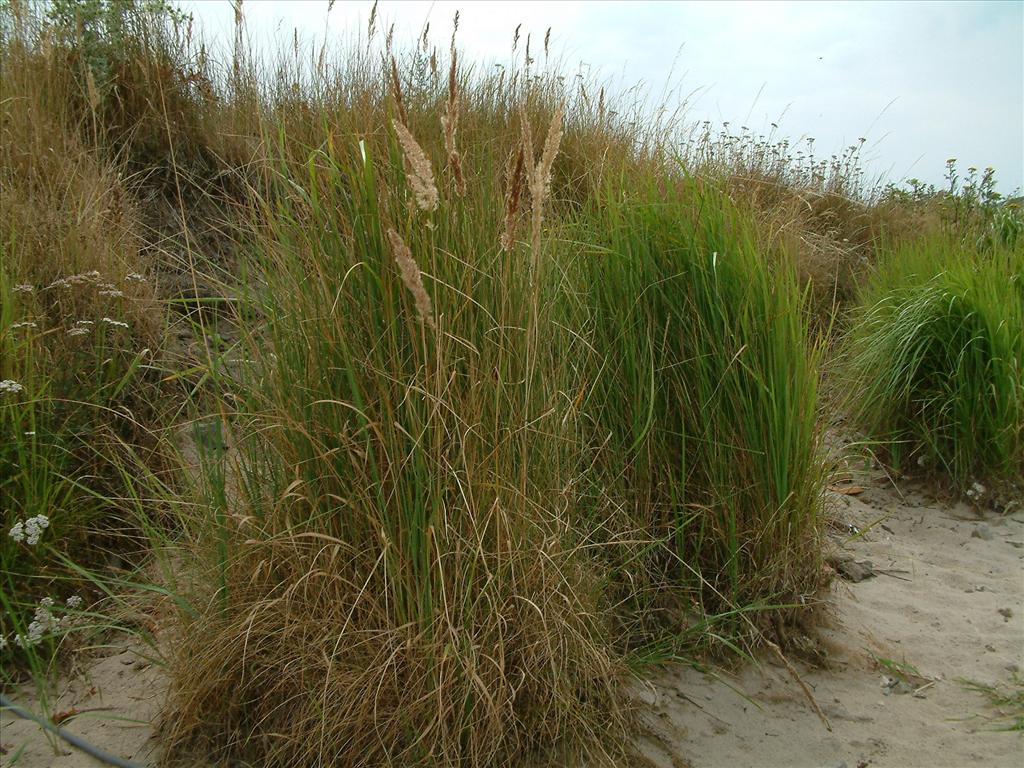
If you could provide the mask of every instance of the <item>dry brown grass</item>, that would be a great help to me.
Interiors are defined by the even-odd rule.
[[[539,759],[555,745],[570,752],[581,749],[603,765],[622,725],[612,681],[621,675],[609,655],[592,642],[598,607],[587,601],[587,580],[578,557],[548,540],[534,548],[521,541],[485,556],[477,540],[466,540],[454,530],[437,531],[436,568],[458,571],[465,552],[490,578],[474,603],[464,604],[457,579],[448,582],[450,604],[429,624],[397,623],[382,586],[387,569],[375,552],[354,552],[346,542],[321,535],[239,535],[231,539],[230,595],[225,605],[216,597],[202,613],[195,638],[183,641],[174,664],[175,681],[164,739],[170,753],[247,760],[266,766],[328,764],[341,766],[424,765],[496,766],[520,764],[529,756]],[[494,507],[492,524],[502,530],[521,530],[521,523]]]

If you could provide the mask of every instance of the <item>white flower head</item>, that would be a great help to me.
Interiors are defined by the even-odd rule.
[[[115,289],[106,289],[98,291],[98,295],[102,296],[115,297],[123,297],[124,295],[122,291]]]
[[[31,546],[38,544],[44,530],[49,527],[50,522],[47,516],[39,514],[24,521],[17,521],[8,532],[9,537],[19,543],[24,542]]]
[[[19,293],[31,293],[34,291],[34,287],[29,284],[18,284],[13,288],[14,292]]]
[[[102,322],[112,326],[124,328],[128,328],[128,323],[120,321],[118,321],[108,317],[103,317]]]
[[[26,328],[37,328],[38,326],[36,322],[30,321],[24,321],[20,322],[14,323],[9,327],[13,330],[15,329]]]
[[[9,537],[13,539],[14,541],[19,543],[25,540],[24,524],[19,520],[12,527],[8,533]]]
[[[68,598],[66,602],[67,607],[73,610],[82,607],[83,600],[79,595],[75,595]]]
[[[25,529],[26,543],[33,545],[37,544],[44,530],[49,527],[49,518],[41,514],[34,517],[28,518],[25,522]],[[48,600],[49,598],[43,599]]]
[[[13,380],[6,379],[1,381],[0,382],[0,393],[7,393],[16,394],[21,392],[25,389],[21,384]]]
[[[68,329],[67,334],[69,336],[80,336],[85,335],[89,333],[89,328],[82,326],[77,326],[72,328]]]

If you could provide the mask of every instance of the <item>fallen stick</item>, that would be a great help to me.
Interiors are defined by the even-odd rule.
[[[778,645],[767,638],[763,638],[776,654],[793,678],[801,688],[812,708],[829,732],[833,730],[829,721],[817,703],[810,689],[802,679],[797,671],[784,655]]]

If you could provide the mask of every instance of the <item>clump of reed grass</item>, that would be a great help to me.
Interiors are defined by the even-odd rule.
[[[930,237],[890,247],[870,280],[863,287],[845,344],[845,360],[839,380],[846,393],[842,400],[856,424],[872,439],[884,443],[895,465],[949,479],[961,491],[980,479],[1018,476],[1024,461],[1024,260],[1019,249],[979,249],[943,232]]]
[[[822,466],[818,451],[817,351],[809,343],[800,293],[790,266],[769,263],[758,251],[752,218],[712,185],[695,180],[674,180],[659,187],[653,179],[612,180],[584,218],[584,241],[595,244],[584,259],[597,369],[583,409],[592,414],[601,448],[595,460],[605,492],[625,514],[625,525],[643,531],[661,547],[648,548],[650,573],[660,589],[682,595],[684,610],[668,617],[672,623],[759,603],[807,604],[823,583],[818,551]],[[640,560],[631,569],[642,573]]]
[[[198,528],[198,561],[210,564],[191,601],[200,608],[184,625],[176,655],[166,745],[172,757],[198,754],[270,765],[304,765],[319,761],[357,765],[509,765],[543,757],[555,747],[607,761],[622,728],[621,661],[606,638],[600,585],[569,515],[575,498],[568,476],[573,436],[562,425],[558,391],[566,368],[523,355],[527,334],[557,347],[565,337],[534,302],[530,261],[505,258],[493,242],[503,212],[479,207],[479,216],[455,216],[446,200],[431,223],[417,219],[385,180],[398,180],[408,153],[365,145],[312,150],[304,188],[282,175],[252,213],[250,262],[254,277],[238,308],[263,320],[246,324],[243,348],[252,365],[221,383],[236,397],[229,412],[239,448],[234,498],[226,498],[224,470],[210,469],[215,511]]]

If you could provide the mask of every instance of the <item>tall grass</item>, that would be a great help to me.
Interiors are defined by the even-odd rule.
[[[817,377],[822,355],[807,326],[824,293],[806,283],[808,252],[827,261],[824,282],[857,275],[889,217],[865,191],[853,149],[829,165],[751,136],[700,139],[676,159],[676,124],[645,122],[638,106],[608,104],[602,91],[539,66],[518,39],[508,68],[483,71],[422,40],[401,51],[371,23],[365,41],[310,56],[298,44],[266,63],[248,49],[241,20],[231,59],[211,57],[181,17],[120,3],[89,5],[85,17],[47,19],[40,6],[12,5],[3,41],[1,181],[0,352],[0,426],[15,437],[0,448],[3,576],[4,634],[24,634],[38,597],[89,583],[117,594],[104,560],[148,553],[164,568],[152,588],[176,599],[165,737],[168,756],[267,765],[505,765],[580,756],[611,764],[622,756],[624,670],[656,640],[692,649],[714,634],[723,646],[754,638],[788,610],[809,605],[821,584]],[[49,517],[40,549],[5,533],[39,513]],[[974,293],[993,291],[980,255],[954,274]],[[40,678],[47,663],[8,646],[0,652]],[[1004,277],[1021,269],[1005,241],[996,252]],[[1019,413],[1001,405],[991,424],[1019,424]],[[1014,317],[983,327],[1010,340]],[[861,336],[880,348],[884,334],[864,323]],[[1006,281],[981,303],[1006,304]]]
[[[586,225],[592,247],[586,259],[586,301],[592,312],[593,338],[599,364],[585,405],[596,421],[599,476],[653,540],[666,542],[661,559],[664,576],[702,607],[698,615],[764,601],[798,602],[814,594],[822,583],[817,543],[822,468],[817,451],[817,353],[810,345],[801,294],[785,256],[769,259],[759,249],[751,216],[710,183],[686,177],[663,190],[633,179],[624,195],[625,178],[613,178],[596,197]]]
[[[1014,245],[974,246],[946,236],[934,236],[891,248],[863,289],[846,344],[847,409],[869,437],[885,442],[895,464],[948,477],[963,491],[976,480],[1019,477],[1024,462],[1024,251]]]
[[[210,522],[211,569],[198,618],[185,627],[177,659],[170,750],[278,765],[308,764],[320,760],[350,764],[497,765],[568,743],[600,755],[619,727],[617,658],[608,650],[597,579],[589,569],[570,516],[577,499],[566,471],[574,449],[558,390],[569,367],[571,337],[550,325],[542,298],[558,292],[558,278],[526,249],[508,256],[497,247],[504,210],[484,205],[501,165],[483,183],[437,187],[430,161],[396,113],[393,128],[370,139],[307,148],[306,178],[293,179],[284,163],[254,210],[248,286],[240,306],[242,370],[223,381],[236,398],[228,416],[241,459],[231,472],[237,487]],[[533,203],[541,207],[543,191],[536,187]]]

